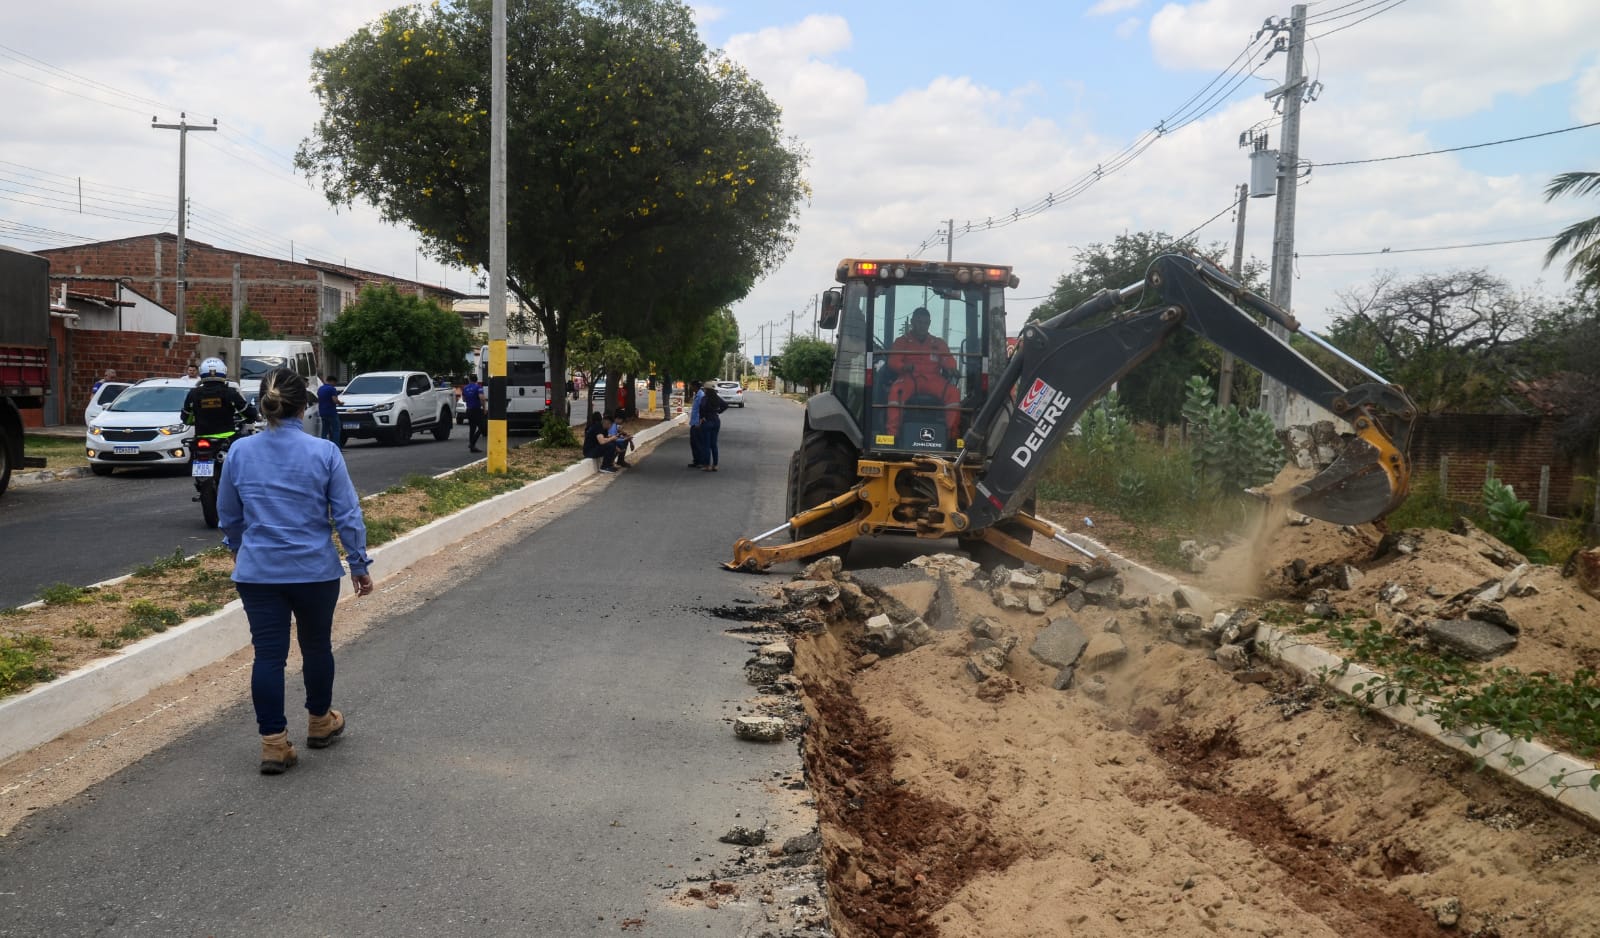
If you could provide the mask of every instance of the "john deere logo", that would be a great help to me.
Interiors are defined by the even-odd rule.
[[[928,427],[920,428],[919,436],[919,440],[923,442],[935,442],[935,435],[933,429]]]

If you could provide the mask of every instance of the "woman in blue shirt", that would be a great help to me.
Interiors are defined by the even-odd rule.
[[[337,444],[310,436],[303,430],[303,414],[311,398],[305,379],[289,369],[276,368],[263,377],[258,407],[268,426],[265,431],[236,441],[227,453],[218,486],[219,527],[225,532],[224,544],[236,554],[233,577],[248,618],[255,652],[250,689],[262,740],[261,774],[280,774],[298,761],[286,729],[284,678],[292,615],[302,656],[308,723],[307,743],[312,749],[330,746],[344,729],[343,715],[330,707],[335,668],[331,645],[331,626],[344,569],[329,532],[330,516],[346,554],[356,596],[372,592],[364,524],[359,501]]]

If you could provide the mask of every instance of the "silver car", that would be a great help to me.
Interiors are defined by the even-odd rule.
[[[713,381],[713,385],[719,397],[728,405],[743,408],[745,404],[744,399],[744,388],[739,382],[728,380]]]

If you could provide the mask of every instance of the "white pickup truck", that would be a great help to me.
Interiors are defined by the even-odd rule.
[[[374,438],[383,443],[405,445],[417,431],[430,430],[436,440],[447,440],[453,427],[453,391],[449,388],[435,388],[432,379],[426,373],[403,371],[366,372],[353,378],[340,393],[341,404],[338,408],[344,439]]]

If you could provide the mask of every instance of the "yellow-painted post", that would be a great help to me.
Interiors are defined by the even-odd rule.
[[[507,405],[507,341],[502,338],[491,340],[489,344],[489,373],[488,384],[489,394],[487,472],[494,474],[506,473],[508,467],[508,441],[506,411]]]

